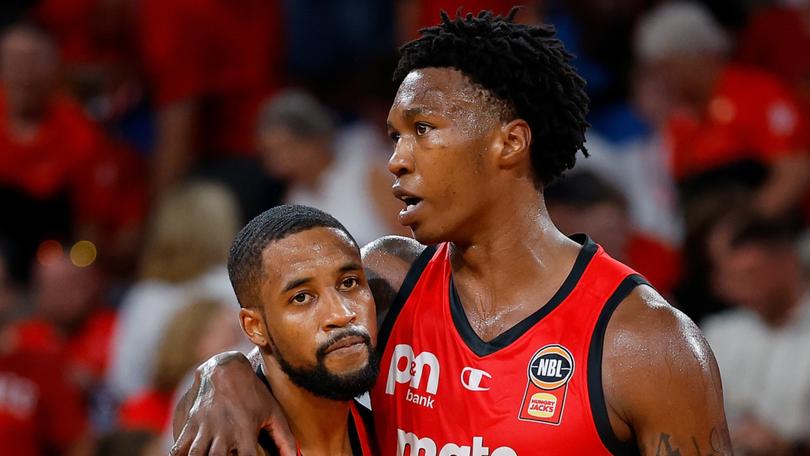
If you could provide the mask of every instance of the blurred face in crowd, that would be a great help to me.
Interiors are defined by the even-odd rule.
[[[62,327],[70,327],[80,322],[96,302],[100,285],[96,270],[92,267],[81,268],[73,265],[66,256],[55,256],[42,263],[38,263],[35,270],[34,295],[37,309],[45,318]]]
[[[345,234],[337,229],[318,227],[294,234],[270,243],[263,251],[263,274],[260,287],[261,308],[244,308],[240,313],[243,328],[248,336],[295,384],[317,395],[335,400],[349,400],[370,388],[376,377],[378,366],[374,349],[376,342],[375,311],[373,299],[362,268],[359,249]],[[268,364],[271,373],[274,368]]]
[[[801,268],[796,251],[786,243],[747,242],[732,248],[723,237],[723,233],[715,233],[711,239],[710,251],[714,268],[712,280],[714,290],[719,296],[734,305],[754,311],[767,320],[780,318],[784,311],[792,306],[797,299],[796,292],[801,280]]]
[[[7,31],[0,41],[0,80],[4,87],[9,108],[14,113],[18,115],[39,115],[46,105],[55,86],[58,67],[58,60],[55,47],[48,37],[33,30],[18,27]]]
[[[321,137],[304,138],[280,126],[266,127],[259,135],[259,148],[261,156],[261,160],[266,172],[282,180],[292,183],[306,183],[318,178],[318,173],[331,160],[331,138],[327,136]]]
[[[630,226],[626,209],[620,204],[610,201],[604,201],[584,207],[573,205],[548,202],[549,213],[559,230],[568,235],[586,232],[597,242],[613,257],[619,260],[624,260],[627,243],[630,233]]]
[[[426,68],[410,72],[399,87],[388,117],[388,130],[395,147],[389,162],[389,171],[395,176],[394,195],[405,203],[405,208],[399,214],[399,222],[411,228],[416,239],[427,245],[442,240],[459,241],[470,237],[482,219],[481,214],[490,212],[500,192],[494,189],[496,168],[488,155],[497,154],[503,146],[498,144],[500,137],[500,113],[492,102],[484,96],[483,89],[472,84],[462,72],[448,68]]]

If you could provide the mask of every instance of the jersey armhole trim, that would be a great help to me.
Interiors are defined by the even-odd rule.
[[[587,379],[591,411],[598,434],[605,447],[614,455],[635,455],[639,454],[637,447],[633,443],[623,442],[617,438],[610,423],[604,392],[602,378],[602,364],[605,333],[611,317],[618,306],[637,286],[650,284],[643,277],[637,274],[631,274],[622,281],[606,302],[599,315],[590,343],[588,355],[588,370]]]
[[[417,283],[427,265],[433,257],[437,249],[437,245],[432,245],[425,248],[423,251],[412,264],[395,298],[393,303],[386,316],[378,332],[377,343],[377,349],[378,353],[383,354],[389,337],[397,318]]]

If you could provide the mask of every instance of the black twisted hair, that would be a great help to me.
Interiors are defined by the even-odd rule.
[[[344,226],[332,216],[320,210],[306,206],[285,204],[268,209],[250,221],[236,236],[230,251],[227,265],[230,280],[241,307],[255,307],[258,303],[257,291],[263,274],[262,252],[272,242],[283,239],[288,236],[315,228],[333,228],[344,233],[356,248],[358,248],[356,241]]]
[[[483,87],[501,103],[505,103],[515,115],[529,123],[533,136],[531,151],[532,163],[538,183],[544,186],[575,165],[577,150],[588,156],[584,144],[589,100],[584,89],[585,83],[569,62],[573,57],[556,37],[553,26],[532,26],[512,23],[518,8],[513,8],[505,18],[485,10],[475,16],[470,13],[463,17],[457,13],[453,20],[443,11],[439,25],[420,30],[421,37],[400,47],[401,56],[393,80],[399,85],[412,70],[433,67],[450,67],[461,71],[473,82]]]

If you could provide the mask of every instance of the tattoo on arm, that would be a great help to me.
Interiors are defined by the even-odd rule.
[[[654,456],[728,456],[732,455],[731,449],[723,440],[719,430],[714,426],[710,432],[709,441],[701,444],[695,436],[690,437],[691,442],[694,453],[691,449],[682,451],[674,441],[671,435],[666,433],[661,433],[655,446]]]

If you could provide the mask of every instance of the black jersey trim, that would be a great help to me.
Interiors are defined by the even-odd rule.
[[[425,248],[422,252],[412,264],[378,332],[377,343],[377,351],[381,354],[384,352],[388,339],[398,316],[416,285],[422,273],[427,265],[434,255],[437,249],[437,245],[432,245]]]
[[[475,332],[469,322],[465,313],[453,281],[453,277],[450,278],[450,306],[451,314],[455,327],[465,344],[477,355],[481,357],[489,355],[508,346],[560,305],[575,287],[581,278],[587,266],[597,251],[597,245],[587,236],[583,234],[576,234],[570,238],[582,245],[571,271],[558,290],[544,306],[489,342],[483,341]]]
[[[618,306],[637,286],[650,284],[643,277],[637,274],[633,274],[626,277],[608,299],[601,311],[591,338],[588,356],[588,370],[587,379],[591,410],[598,434],[605,447],[614,455],[636,455],[640,454],[636,445],[631,442],[623,442],[616,437],[609,419],[602,381],[602,363],[605,333],[611,317]]]

